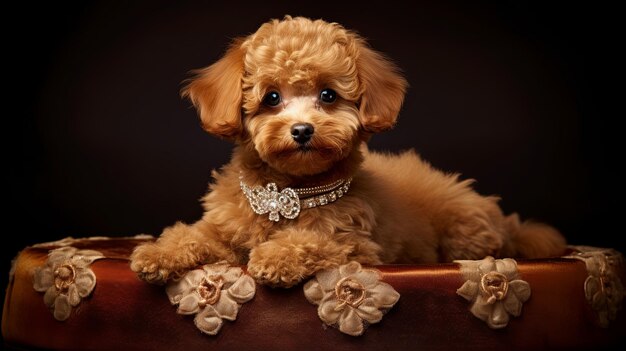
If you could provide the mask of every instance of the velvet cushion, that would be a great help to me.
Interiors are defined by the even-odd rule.
[[[468,301],[456,293],[465,281],[458,264],[418,265],[386,265],[374,267],[382,273],[382,280],[392,286],[401,296],[397,304],[386,313],[381,322],[370,326],[363,335],[355,337],[343,334],[335,328],[326,327],[318,317],[317,306],[307,302],[301,285],[288,289],[278,289],[257,285],[254,298],[242,306],[235,321],[226,321],[217,336],[204,335],[195,327],[192,316],[179,315],[168,299],[163,286],[156,286],[141,282],[130,269],[128,258],[134,246],[148,239],[126,238],[125,239],[76,240],[70,243],[73,248],[99,250],[106,257],[92,262],[91,267],[97,278],[97,283],[92,293],[73,309],[67,321],[57,321],[43,301],[44,294],[33,289],[33,271],[45,263],[49,250],[57,248],[59,243],[26,248],[19,254],[14,264],[14,274],[8,285],[2,320],[2,332],[6,346],[16,347],[73,350],[298,350],[318,349],[339,350],[425,349],[446,350],[501,350],[575,349],[614,346],[625,336],[626,322],[623,311],[606,328],[599,326],[597,313],[586,299],[584,287],[588,274],[584,261],[567,258],[517,260],[519,276],[530,285],[533,294],[524,305],[520,317],[512,317],[506,328],[494,330],[470,313]],[[617,274],[624,281],[624,269],[620,264]]]

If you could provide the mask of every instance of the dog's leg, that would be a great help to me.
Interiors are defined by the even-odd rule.
[[[305,230],[288,229],[274,234],[270,240],[259,245],[251,250],[248,265],[248,272],[260,283],[272,286],[289,287],[297,284],[307,277],[311,276],[318,271],[344,264],[353,259],[361,263],[372,265],[381,263],[378,254],[380,247],[368,238],[362,238],[355,235],[346,240],[333,240],[327,235]]]
[[[440,260],[447,262],[458,259],[481,259],[488,255],[497,256],[505,243],[508,235],[503,226],[504,218],[496,202],[497,198],[482,197],[477,194],[472,193],[467,195],[459,201],[452,201],[444,205],[436,217],[434,225],[440,232]]]
[[[236,263],[235,255],[212,235],[206,231],[211,229],[206,226],[188,225],[179,222],[173,226],[165,229],[161,236],[156,242],[146,243],[136,247],[131,256],[131,268],[142,279],[151,283],[162,284],[171,278],[176,278],[188,270],[204,263],[210,263],[225,260]]]

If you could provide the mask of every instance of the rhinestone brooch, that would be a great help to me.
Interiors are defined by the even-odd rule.
[[[329,204],[342,197],[349,189],[352,178],[348,179],[341,179],[332,183],[325,185],[307,188],[299,188],[293,189],[288,187],[283,189],[279,192],[276,183],[269,183],[265,187],[259,186],[251,187],[243,182],[243,177],[240,177],[240,186],[252,209],[255,213],[260,215],[268,213],[271,221],[279,221],[281,214],[284,218],[291,219],[296,219],[301,210]]]

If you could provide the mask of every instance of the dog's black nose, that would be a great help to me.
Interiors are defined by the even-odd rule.
[[[304,144],[310,140],[314,133],[314,128],[312,124],[306,123],[296,123],[291,128],[291,132],[292,136],[296,142],[300,144]]]

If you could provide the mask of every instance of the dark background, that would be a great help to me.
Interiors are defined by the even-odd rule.
[[[612,235],[622,234],[620,214],[622,188],[616,167],[624,158],[616,152],[622,133],[614,120],[623,117],[623,108],[613,111],[611,102],[620,100],[609,86],[618,82],[621,67],[615,51],[624,44],[613,20],[615,9],[564,2],[476,1],[439,1],[398,4],[376,1],[371,4],[327,1],[293,2],[187,2],[153,1],[125,3],[108,1],[85,4],[28,5],[4,14],[20,24],[5,29],[4,58],[5,88],[11,91],[5,99],[4,124],[6,163],[9,181],[4,188],[6,212],[1,268],[8,273],[10,259],[25,245],[72,236],[155,234],[178,220],[192,222],[201,216],[200,198],[206,190],[211,170],[228,161],[232,145],[204,133],[189,102],[178,97],[181,84],[191,69],[204,67],[218,59],[232,38],[254,32],[262,22],[289,14],[335,21],[364,35],[376,49],[387,54],[403,69],[411,86],[396,129],[376,136],[371,143],[373,149],[394,151],[413,148],[438,168],[478,180],[476,187],[480,193],[501,195],[504,212],[518,211],[524,217],[548,222],[560,229],[571,243],[624,248],[622,241]]]

